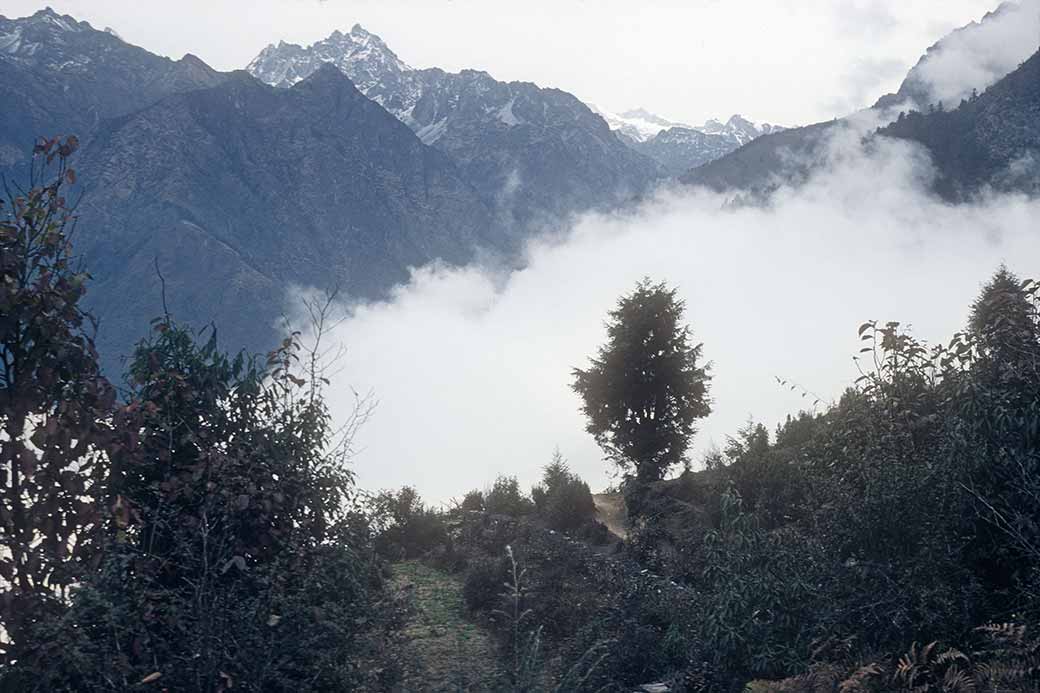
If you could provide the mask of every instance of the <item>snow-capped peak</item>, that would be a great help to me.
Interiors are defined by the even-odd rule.
[[[655,136],[662,131],[674,127],[690,127],[681,123],[668,120],[641,108],[615,113],[602,109],[590,103],[589,107],[606,121],[612,130],[618,131],[630,138],[639,142],[645,141]]]
[[[362,92],[366,90],[369,82],[377,79],[377,74],[386,72],[401,73],[413,69],[399,59],[380,37],[355,24],[348,34],[336,29],[331,35],[306,47],[282,41],[268,46],[246,67],[248,71],[261,80],[275,86],[287,87],[302,81],[322,63],[332,63],[351,78]]]
[[[49,6],[43,9],[38,11],[31,16],[28,21],[38,23],[47,24],[60,31],[73,32],[80,31],[84,28],[71,16],[59,14]]]
[[[718,135],[732,138],[739,146],[759,136],[781,129],[766,123],[760,125],[744,118],[738,114],[732,116],[724,123],[716,119],[711,119],[701,126],[694,126],[665,118],[641,108],[633,109],[618,113],[614,113],[589,105],[593,110],[606,120],[610,128],[637,142],[645,142],[655,137],[661,132],[675,128],[695,131],[711,135]]]
[[[68,45],[71,40],[69,35],[91,30],[91,26],[85,22],[78,22],[71,16],[59,14],[48,6],[30,16],[16,19],[8,19],[0,15],[0,52],[5,54],[18,61],[33,64],[55,52],[48,47],[59,47]]]

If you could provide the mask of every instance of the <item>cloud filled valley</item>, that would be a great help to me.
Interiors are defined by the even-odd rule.
[[[603,322],[609,309],[644,276],[679,287],[695,337],[712,363],[712,413],[693,442],[693,463],[712,445],[722,445],[750,416],[772,428],[787,415],[812,406],[814,397],[834,400],[858,375],[853,359],[859,347],[855,328],[866,319],[898,320],[929,342],[945,341],[964,326],[971,302],[984,282],[1000,264],[1029,277],[1040,254],[1040,202],[1017,196],[982,196],[972,204],[949,205],[927,192],[933,172],[926,152],[915,145],[883,138],[864,141],[862,125],[841,129],[828,144],[828,164],[799,188],[780,188],[765,205],[740,205],[733,198],[698,190],[669,189],[629,213],[583,216],[566,234],[531,241],[522,268],[508,272],[495,262],[456,268],[435,264],[412,270],[411,281],[394,289],[391,300],[344,305],[348,317],[332,335],[346,348],[329,396],[340,414],[351,406],[350,389],[374,392],[379,407],[357,437],[360,450],[354,462],[362,487],[387,488],[412,483],[431,499],[457,498],[478,480],[488,483],[499,474],[516,474],[525,485],[534,481],[556,446],[595,488],[610,483],[599,449],[585,432],[577,395],[570,391],[571,368],[583,366],[605,338]],[[779,386],[776,377],[799,385],[795,391]]]

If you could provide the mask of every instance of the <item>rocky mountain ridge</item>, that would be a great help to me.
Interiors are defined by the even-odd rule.
[[[450,73],[436,68],[414,69],[402,62],[379,37],[356,25],[349,33],[337,32],[307,47],[283,43],[266,47],[246,69],[261,81],[283,88],[307,76],[324,64],[331,64],[344,73],[367,95],[409,126],[422,141],[448,154],[494,212],[499,222],[513,229],[550,226],[573,213],[594,209],[612,209],[646,193],[663,173],[658,163],[623,144],[600,117],[573,95],[561,90],[541,87],[529,82],[500,82],[484,71],[472,70]]]

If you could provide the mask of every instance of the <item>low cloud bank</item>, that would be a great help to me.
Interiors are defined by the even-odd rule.
[[[972,205],[948,206],[925,192],[931,169],[925,154],[906,143],[885,141],[864,146],[858,132],[847,132],[832,143],[830,166],[798,190],[780,190],[767,207],[736,207],[724,196],[689,190],[665,192],[630,215],[582,217],[565,236],[532,241],[523,269],[509,272],[477,265],[461,268],[434,265],[414,270],[409,284],[398,287],[389,301],[345,306],[350,316],[331,335],[348,349],[331,389],[332,406],[341,415],[350,410],[353,389],[375,391],[380,406],[358,436],[360,451],[354,462],[361,486],[378,489],[413,483],[428,499],[447,500],[503,474],[517,474],[525,485],[534,481],[556,445],[595,489],[607,485],[609,468],[585,428],[577,396],[570,391],[571,369],[583,365],[605,339],[604,318],[619,297],[645,276],[677,286],[686,302],[688,321],[713,365],[713,414],[704,423],[691,448],[694,461],[713,444],[721,445],[750,416],[771,426],[813,402],[776,384],[778,376],[830,400],[855,379],[856,327],[866,319],[901,320],[923,339],[944,341],[964,325],[970,303],[999,262],[1026,276],[1040,276],[1040,202],[1016,197],[994,197]]]

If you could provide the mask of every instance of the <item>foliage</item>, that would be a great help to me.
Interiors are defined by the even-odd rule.
[[[504,561],[500,558],[481,558],[470,562],[464,579],[463,594],[464,602],[468,610],[475,611],[491,612],[499,608],[502,589],[508,576],[508,572]]]
[[[542,480],[532,491],[532,496],[537,512],[553,530],[573,532],[594,521],[596,513],[595,506],[589,486],[570,470],[558,449],[554,454],[552,462],[544,468]]]
[[[683,462],[696,421],[709,414],[708,387],[709,377],[705,366],[700,363],[701,345],[691,345],[689,326],[682,325],[684,306],[675,289],[669,289],[663,284],[652,284],[648,279],[640,282],[632,293],[622,297],[607,322],[608,340],[586,370],[575,369],[573,388],[583,399],[583,410],[588,420],[587,428],[607,455],[621,470],[643,482],[659,479],[672,467]]]
[[[76,179],[65,162],[76,142],[41,144],[37,156],[58,161],[61,179],[16,198],[0,226],[2,283],[4,469],[3,530],[4,628],[14,643],[0,667],[0,689],[26,691],[114,691],[155,684],[169,690],[317,691],[391,688],[400,665],[388,657],[401,612],[386,592],[369,525],[346,463],[352,433],[365,411],[337,430],[324,400],[319,345],[329,303],[313,306],[315,342],[306,350],[295,332],[265,359],[229,356],[218,350],[215,329],[204,340],[166,316],[154,322],[154,335],[139,345],[127,373],[130,389],[121,405],[99,373],[85,314],[77,307],[87,275],[71,272],[68,233],[72,218],[62,199],[61,186]]]
[[[77,589],[51,640],[43,630],[36,635],[48,676],[22,680],[25,690],[121,690],[156,674],[172,690],[324,690],[369,684],[392,671],[382,660],[384,630],[394,620],[391,605],[377,606],[382,585],[353,492],[352,478],[335,455],[329,456],[330,418],[316,384],[294,374],[299,342],[291,337],[262,364],[239,356],[232,360],[217,350],[215,335],[199,345],[191,333],[167,320],[159,321],[154,339],[140,345],[130,369],[135,388],[123,412],[123,444],[114,447],[109,485],[114,524],[99,572]]]
[[[806,673],[777,682],[760,681],[751,683],[746,690],[764,693],[800,693],[804,691],[851,693],[876,693],[892,691],[904,691],[908,693],[974,693],[978,691],[1005,691],[1009,693],[1034,693],[1040,689],[1040,645],[1022,624],[996,623],[974,629],[973,646],[963,650],[934,641],[925,645],[914,643],[898,657],[856,665],[852,670],[836,664],[817,663]]]
[[[411,487],[404,487],[396,493],[385,491],[379,494],[371,501],[369,511],[373,519],[373,527],[376,532],[375,541],[376,550],[385,557],[400,560],[420,557],[447,543],[448,537],[443,514],[424,504],[417,491]]]
[[[499,476],[488,490],[484,492],[484,511],[491,513],[515,516],[521,516],[529,514],[534,511],[534,502],[520,490],[519,482],[516,477],[504,476]]]
[[[485,511],[485,501],[483,492],[478,489],[474,489],[466,493],[463,499],[459,505],[459,509],[466,512],[473,511]]]
[[[92,332],[92,318],[80,307],[89,275],[75,269],[70,240],[75,221],[74,210],[66,201],[66,189],[77,180],[68,160],[79,144],[73,136],[62,142],[52,138],[35,146],[29,190],[6,190],[7,200],[0,200],[0,463],[0,631],[9,641],[0,636],[0,663],[21,658],[19,651],[28,646],[28,634],[38,621],[61,611],[61,598],[97,558],[95,536],[104,516],[96,500],[107,476],[102,456],[111,435],[109,420],[115,404],[115,391],[100,373]]]

